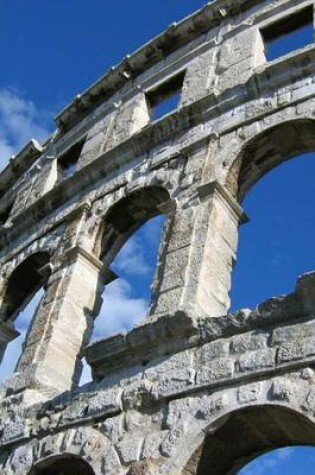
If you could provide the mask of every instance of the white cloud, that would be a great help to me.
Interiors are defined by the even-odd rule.
[[[116,257],[114,266],[118,271],[122,271],[130,275],[134,274],[139,275],[147,274],[152,269],[148,263],[145,258],[144,252],[144,247],[145,243],[141,243],[135,234],[131,239],[128,240],[119,253]]]
[[[132,288],[128,281],[122,279],[118,279],[106,287],[103,296],[103,302],[100,314],[96,320],[93,334],[91,342],[108,337],[115,334],[128,331],[135,325],[144,318],[148,310],[149,304],[144,298],[135,298],[131,296]],[[80,386],[89,382],[92,380],[91,370],[85,359],[83,359],[83,369],[80,381]]]
[[[96,321],[92,340],[103,338],[121,332],[130,330],[136,323],[143,319],[148,309],[148,302],[142,298],[133,298],[131,294],[132,290],[131,286],[126,280],[118,279],[106,287],[103,297],[103,303],[101,312]]]
[[[49,135],[48,125],[47,127],[48,120],[51,116],[50,112],[41,109],[36,106],[33,101],[25,98],[16,90],[8,88],[4,88],[0,90],[0,169],[5,166],[9,158],[21,148],[32,138],[41,141]]]

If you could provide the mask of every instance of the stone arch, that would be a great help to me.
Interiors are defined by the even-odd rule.
[[[218,428],[213,432],[208,432],[200,446],[191,457],[182,473],[184,474],[205,475],[209,472],[210,466],[212,475],[236,475],[239,470],[255,458],[274,449],[299,445],[315,445],[315,424],[300,413],[284,406],[269,404],[242,408],[229,413],[216,423]]]
[[[81,475],[91,475],[103,473],[103,466],[106,466],[106,461],[110,460],[112,468],[115,472],[119,470],[120,464],[119,458],[109,440],[100,432],[90,427],[82,427],[75,429],[70,429],[66,431],[50,435],[44,438],[31,441],[16,448],[7,459],[4,469],[4,475],[50,475],[50,473],[41,470],[63,460],[80,461],[80,466],[88,470]],[[66,472],[66,475],[70,475],[71,472]]]
[[[132,234],[143,224],[148,220],[159,214],[163,214],[163,206],[170,198],[169,192],[163,187],[156,185],[152,185],[134,190],[117,200],[108,210],[104,217],[101,236],[100,251],[100,258],[109,266],[114,257]]]
[[[16,266],[7,279],[5,287],[3,291],[2,303],[0,316],[2,321],[14,321],[19,312],[24,308],[33,296],[46,282],[49,275],[49,268],[50,254],[44,251],[31,254],[27,257],[17,266]]]
[[[266,129],[252,138],[246,143],[243,146],[234,160],[229,170],[225,184],[228,190],[241,202],[251,187],[265,174],[272,169],[289,159],[300,154],[315,150],[315,119],[302,118],[297,120],[281,121],[275,125]]]
[[[306,367],[302,370],[255,381],[243,381],[213,392],[204,390],[202,394],[171,401],[168,406],[168,416],[166,422],[170,426],[170,431],[161,445],[161,453],[168,456],[156,473],[162,474],[164,464],[168,465],[167,472],[171,475],[204,475],[196,471],[203,451],[208,449],[206,443],[213,443],[220,446],[220,437],[231,437],[229,442],[233,445],[234,438],[240,439],[235,442],[252,443],[244,425],[243,438],[241,431],[237,427],[237,415],[249,414],[248,422],[254,430],[260,422],[261,442],[268,440],[268,434],[265,425],[270,421],[273,432],[278,430],[278,439],[270,439],[272,445],[267,446],[261,446],[248,457],[242,458],[241,462],[245,465],[253,458],[270,450],[290,445],[315,445],[315,423],[314,412],[315,386],[313,380],[314,372],[310,367]],[[212,471],[213,475],[233,475],[238,472],[231,472],[227,471]],[[273,426],[273,418],[277,423],[278,428]],[[234,461],[242,456],[237,453]],[[263,418],[268,412],[268,419]],[[245,446],[241,444],[240,449]]]

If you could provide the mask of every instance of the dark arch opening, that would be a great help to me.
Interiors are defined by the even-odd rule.
[[[48,265],[50,258],[49,252],[39,252],[33,254],[27,258],[13,271],[8,280],[4,293],[1,308],[0,318],[6,327],[12,329],[9,331],[15,331],[15,335],[7,339],[3,338],[0,345],[0,359],[1,363],[0,374],[0,380],[5,380],[18,367],[21,350],[25,344],[26,335],[30,330],[32,320],[36,313],[44,292],[44,288],[50,273],[50,268]]]
[[[228,174],[226,182],[226,186],[231,193],[241,202],[251,187],[264,175],[269,171],[289,159],[307,152],[315,150],[315,121],[304,119],[289,121],[272,127],[253,138],[244,148],[234,162]]]
[[[95,473],[91,467],[87,462],[80,458],[76,456],[63,456],[56,459],[52,459],[41,463],[37,466],[32,469],[29,475],[95,475]]]
[[[40,252],[31,255],[22,262],[12,273],[9,279],[5,292],[3,300],[1,312],[2,319],[5,321],[9,320],[13,321],[17,316],[20,311],[24,308],[38,290],[46,283],[49,272],[43,268],[49,263],[50,255],[46,252]]]
[[[104,223],[104,232],[102,237],[101,250],[101,259],[108,264],[112,261],[120,249],[131,235],[147,221],[155,216],[162,214],[161,206],[170,199],[169,193],[164,188],[157,186],[151,186],[133,192],[119,201],[110,209],[105,218]]]
[[[315,446],[315,425],[305,417],[289,409],[273,405],[252,407],[238,410],[223,418],[216,431],[207,435],[203,443],[192,456],[183,472],[186,475],[190,474],[199,475],[236,475],[240,469],[258,456],[278,448],[301,445]]]

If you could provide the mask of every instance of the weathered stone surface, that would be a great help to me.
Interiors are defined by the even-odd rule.
[[[259,400],[261,394],[262,388],[262,384],[260,383],[256,383],[254,384],[246,385],[242,387],[238,390],[238,399],[241,404],[245,404]]]
[[[313,13],[296,0],[237,0],[223,2],[214,0],[126,58],[57,115],[58,130],[41,146],[33,140],[22,149],[0,175],[1,202],[0,257],[0,358],[17,334],[13,325],[18,313],[41,286],[45,291],[29,329],[16,371],[0,388],[0,473],[6,475],[40,474],[40,468],[51,462],[50,470],[63,473],[64,458],[80,465],[80,475],[89,469],[99,475],[171,475],[186,474],[229,473],[241,461],[284,444],[315,445],[315,376],[315,272],[300,276],[291,295],[270,298],[252,310],[244,309],[227,316],[232,271],[237,255],[239,225],[247,219],[240,205],[247,192],[265,173],[294,155],[315,150],[315,49],[313,44],[268,63],[265,56],[264,29],[301,9],[306,18]],[[88,345],[101,305],[104,286],[117,277],[109,267],[118,251],[137,227],[159,213],[166,216],[147,318],[131,331]],[[180,89],[181,97],[177,109],[153,122],[150,117],[156,103]],[[92,368],[93,382],[78,386],[84,356]]]
[[[135,436],[131,437],[127,433],[122,441],[117,444],[117,450],[120,456],[123,463],[128,464],[139,460],[144,442],[144,437]]]
[[[228,379],[232,377],[234,372],[234,363],[232,359],[225,359],[221,358],[208,364],[207,366],[204,366],[197,371],[196,377],[196,381],[197,385],[201,385],[214,382]]]
[[[264,350],[261,350],[249,352],[239,358],[238,363],[239,371],[243,372],[248,371],[262,370],[264,369],[273,368],[275,365],[276,351],[272,349],[268,349]]]

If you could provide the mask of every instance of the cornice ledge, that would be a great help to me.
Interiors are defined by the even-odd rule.
[[[64,252],[60,257],[60,265],[62,266],[72,264],[78,260],[78,258],[83,258],[88,264],[97,269],[100,273],[102,277],[102,281],[104,285],[107,285],[118,278],[117,274],[113,271],[93,254],[89,252],[80,246],[75,246]]]
[[[216,195],[220,197],[225,203],[227,203],[241,224],[244,224],[249,221],[249,219],[243,209],[232,195],[227,189],[227,188],[218,181],[214,181],[207,183],[200,186],[197,189],[199,196],[202,199]]]
[[[222,19],[230,15],[234,15],[263,1],[261,0],[214,0],[181,21],[170,25],[168,29],[130,55],[127,55],[118,65],[113,67],[102,77],[79,95],[55,117],[56,123],[61,130],[67,131],[91,112],[103,101],[110,97],[112,93],[125,85],[129,80],[134,78],[160,60],[162,56],[170,54],[173,50],[174,39],[176,38],[176,45],[181,38],[181,44],[175,49],[178,49],[191,41]]]

